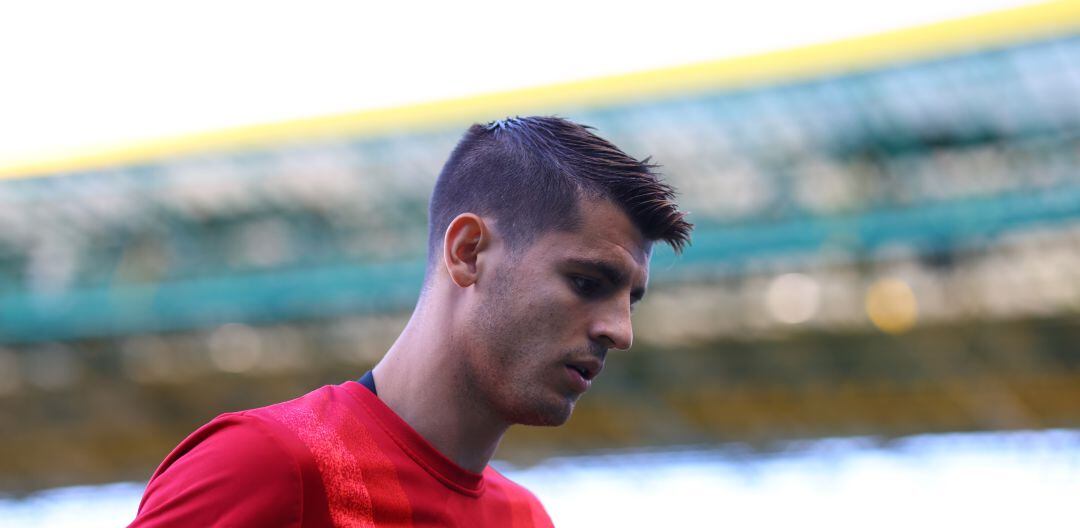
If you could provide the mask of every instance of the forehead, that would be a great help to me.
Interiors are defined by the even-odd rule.
[[[649,260],[651,253],[651,244],[623,211],[612,203],[605,200],[582,200],[579,204],[580,223],[575,231],[553,231],[545,234],[539,238],[532,249],[541,251],[545,258],[559,260],[584,260],[603,261],[619,268],[633,277],[635,282],[647,281]]]

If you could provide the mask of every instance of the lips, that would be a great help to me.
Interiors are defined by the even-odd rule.
[[[578,373],[585,381],[590,381],[596,377],[601,371],[603,367],[603,362],[593,358],[586,358],[571,361],[566,363],[566,367]]]

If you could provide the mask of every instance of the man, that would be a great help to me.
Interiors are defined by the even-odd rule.
[[[556,117],[511,118],[469,128],[440,173],[429,207],[429,262],[422,292],[410,322],[382,360],[359,381],[321,388],[293,401],[258,409],[222,415],[192,434],[165,459],[149,483],[133,526],[404,526],[531,527],[552,525],[536,497],[487,466],[502,436],[511,424],[560,425],[568,419],[575,403],[601,371],[607,350],[632,346],[631,308],[645,293],[652,242],[661,239],[681,251],[692,229],[673,201],[673,190],[656,176],[647,162],[635,160],[582,126]]]

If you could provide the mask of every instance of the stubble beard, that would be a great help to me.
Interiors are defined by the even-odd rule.
[[[528,361],[542,353],[543,343],[533,343],[527,337],[526,328],[536,327],[535,317],[524,314],[506,312],[506,307],[514,305],[515,286],[508,277],[503,276],[491,287],[492,299],[478,312],[474,322],[478,332],[478,340],[474,345],[472,367],[467,372],[476,394],[499,416],[509,424],[544,426],[556,426],[564,424],[571,415],[577,396],[559,394],[547,385],[544,370],[551,366],[546,363]]]

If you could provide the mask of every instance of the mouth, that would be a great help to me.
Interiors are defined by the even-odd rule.
[[[603,367],[603,362],[590,358],[586,359],[572,361],[565,364],[567,368],[577,373],[584,381],[591,381],[599,374]]]

